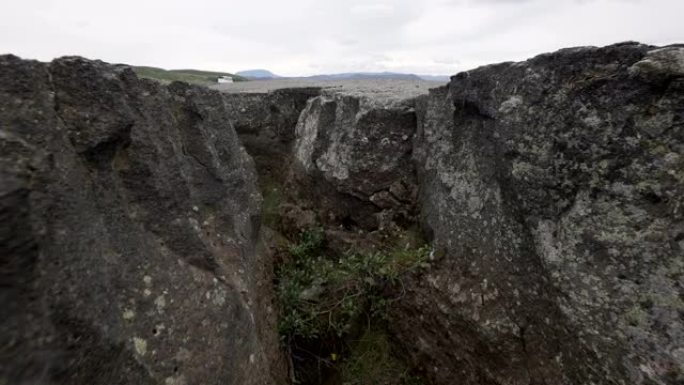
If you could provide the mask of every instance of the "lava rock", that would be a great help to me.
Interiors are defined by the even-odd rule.
[[[396,103],[371,97],[361,97],[340,92],[334,92],[311,99],[302,113],[297,125],[295,150],[295,167],[304,185],[308,182],[320,202],[319,207],[323,207],[339,218],[348,218],[348,222],[365,230],[378,229],[378,224],[373,215],[380,210],[392,207],[407,206],[394,199],[388,191],[392,186],[399,192],[395,185],[415,186],[415,176],[411,157],[413,136],[416,126],[416,117],[410,99]],[[346,199],[347,205],[341,205]]]
[[[420,183],[419,204],[424,225],[433,236],[434,247],[445,253],[426,273],[404,282],[405,293],[389,319],[407,355],[435,384],[678,384],[684,381],[684,332],[682,292],[684,285],[684,83],[679,64],[680,48],[658,48],[632,42],[600,48],[587,47],[561,50],[522,62],[487,66],[453,76],[449,86],[437,89],[417,102],[418,126],[415,156]]]
[[[0,222],[2,293],[0,300],[4,314],[0,323],[0,379],[8,384],[269,384],[284,381],[285,373],[272,373],[272,364],[279,356],[276,331],[260,327],[267,316],[254,308],[257,272],[265,262],[254,251],[259,229],[260,194],[257,189],[255,169],[228,120],[229,109],[220,93],[180,83],[165,86],[137,78],[129,68],[75,57],[60,58],[48,64],[0,56]]]

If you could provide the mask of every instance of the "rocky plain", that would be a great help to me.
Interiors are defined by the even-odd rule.
[[[578,385],[582,384],[667,385],[684,384],[684,45],[657,47],[629,42],[603,47],[568,48],[520,62],[494,64],[454,75],[448,84],[403,80],[328,82],[250,81],[210,89],[178,82],[163,84],[137,77],[129,67],[69,56],[45,63],[0,55],[0,385],[56,384],[290,384]],[[368,351],[383,355],[356,355],[372,322],[375,336]],[[363,368],[364,361],[379,366],[386,354],[393,358],[384,376]],[[332,308],[316,308],[334,298]]]

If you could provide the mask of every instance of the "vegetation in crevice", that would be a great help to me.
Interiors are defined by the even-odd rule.
[[[297,382],[307,384],[398,384],[415,383],[408,370],[394,354],[385,326],[389,322],[387,308],[401,296],[389,287],[401,287],[402,275],[426,267],[430,250],[427,246],[413,247],[408,244],[392,246],[380,251],[362,252],[350,251],[341,255],[336,255],[326,248],[325,232],[320,227],[302,232],[298,240],[289,247],[289,260],[284,262],[277,271],[277,290],[280,309],[279,330],[282,341],[292,358]],[[375,363],[369,364],[367,359],[372,359]]]

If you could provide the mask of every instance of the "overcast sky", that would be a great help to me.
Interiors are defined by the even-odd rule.
[[[537,54],[568,46],[609,44],[620,41],[633,40],[659,45],[684,42],[684,0],[240,0],[0,0],[0,53],[13,53],[26,58],[46,60],[65,55],[80,55],[112,62],[159,66],[166,68],[191,68],[229,71],[262,68],[287,76],[358,71],[390,71],[426,74],[451,74],[488,63],[524,59]]]

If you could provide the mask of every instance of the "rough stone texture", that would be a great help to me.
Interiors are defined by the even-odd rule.
[[[418,130],[415,153],[420,181],[422,219],[435,246],[433,268],[405,284],[406,292],[392,316],[392,326],[405,350],[434,384],[681,384],[684,380],[684,86],[681,47],[657,48],[631,43],[599,48],[577,48],[541,55],[525,62],[491,65],[454,76],[449,86],[434,90],[418,102]]]
[[[416,127],[413,99],[439,83],[420,80],[353,80],[331,81],[307,79],[278,79],[229,84],[213,87],[222,91],[233,109],[233,118],[236,129],[247,150],[255,159],[262,189],[267,196],[278,196],[280,225],[269,223],[285,233],[296,233],[308,224],[325,224],[332,227],[341,226],[344,231],[331,233],[331,238],[338,238],[343,249],[360,242],[367,243],[367,235],[348,237],[359,231],[393,228],[399,222],[403,225],[413,221],[416,186],[410,154],[412,137]]]
[[[45,64],[3,55],[0,59],[0,242],[3,316],[0,325],[0,382],[7,384],[268,384],[287,378],[280,365],[270,365],[279,359],[277,337],[264,308],[256,308],[256,281],[268,263],[255,257],[258,223],[260,197],[252,160],[247,156],[228,120],[229,108],[219,93],[178,83],[165,87],[150,81],[138,80],[130,69],[74,58],[64,58]],[[258,297],[260,305],[269,297]]]
[[[367,230],[374,230],[383,225],[384,210],[392,210],[395,221],[397,216],[408,217],[415,190],[415,178],[411,160],[412,140],[416,125],[415,115],[411,99],[398,103],[391,103],[373,98],[355,96],[344,93],[336,93],[331,95],[324,95],[311,99],[302,113],[296,129],[295,159],[297,171],[304,176],[304,184],[319,200],[319,207],[328,212],[328,217]],[[306,179],[314,181],[307,185]]]

